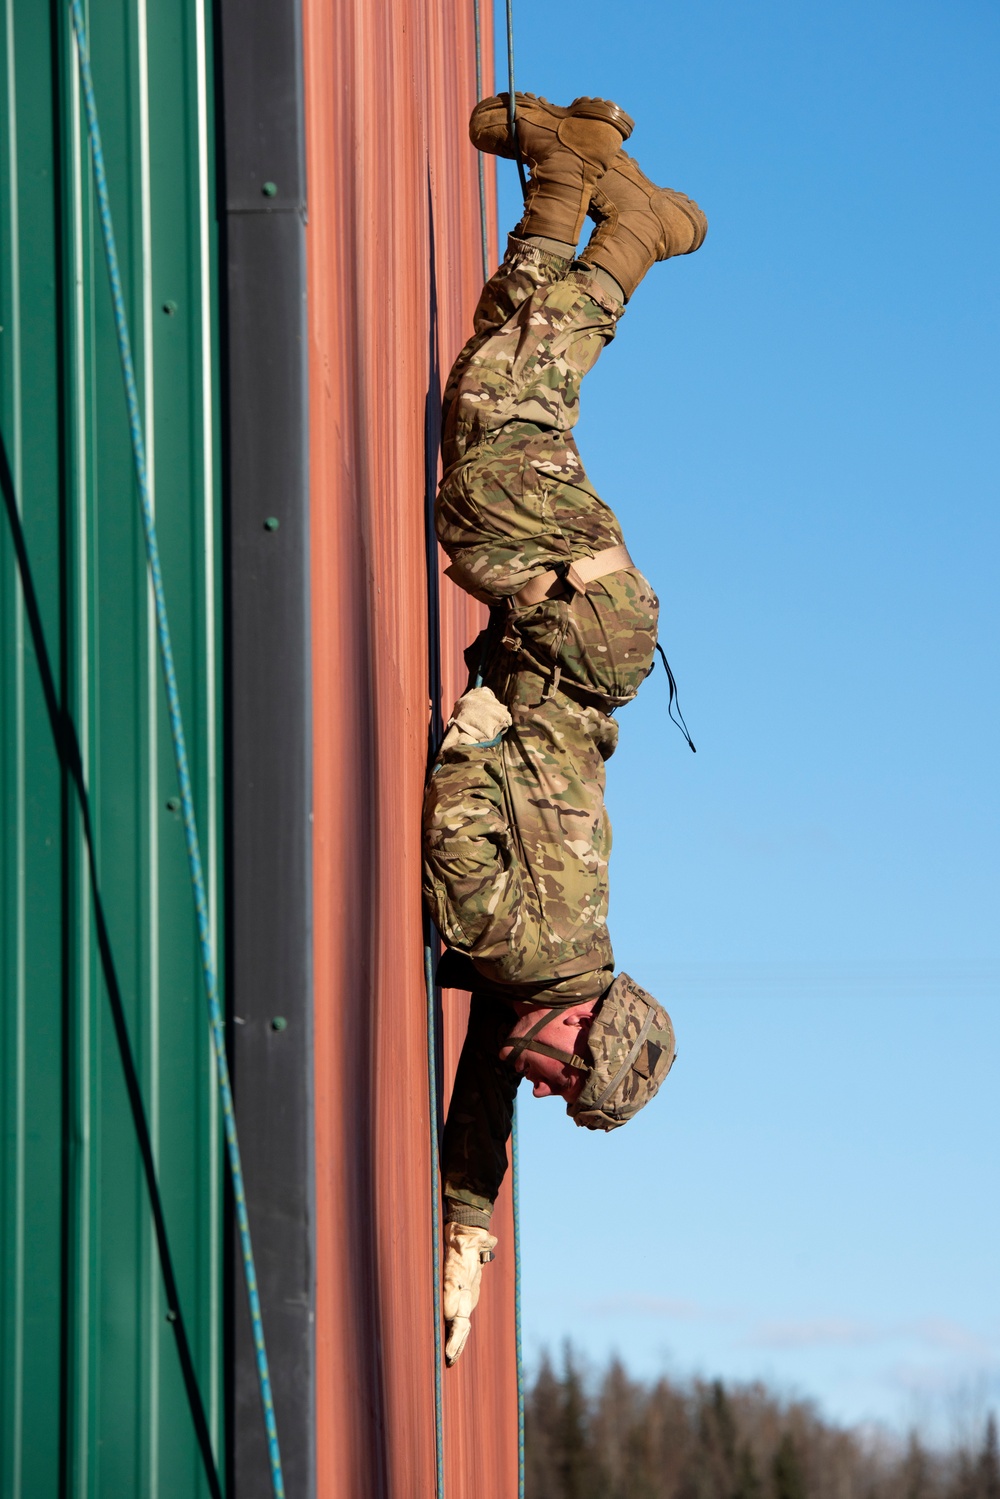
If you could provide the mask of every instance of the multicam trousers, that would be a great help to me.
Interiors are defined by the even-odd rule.
[[[444,474],[436,506],[437,534],[450,559],[449,576],[492,608],[491,626],[469,652],[470,664],[512,712],[512,726],[497,745],[455,746],[442,754],[428,781],[424,812],[425,897],[446,943],[470,957],[480,978],[444,1137],[445,1192],[452,1204],[488,1213],[503,1174],[517,1076],[498,1061],[497,1050],[514,1017],[509,1001],[569,1002],[601,995],[613,974],[613,956],[606,924],[611,831],[604,803],[604,764],[617,744],[614,708],[632,699],[652,665],[659,604],[647,580],[632,566],[526,607],[513,597],[534,576],[623,543],[619,522],[588,480],[570,431],[578,417],[581,380],[613,335],[620,312],[586,268],[512,239],[506,260],[481,294],[473,337],[455,362],[445,393]]]
[[[622,309],[610,299],[588,269],[512,238],[505,261],[484,289],[475,317],[475,334],[456,360],[446,387],[443,444],[445,470],[436,505],[436,533],[450,559],[449,576],[480,600],[509,610],[506,634],[516,642],[521,658],[552,674],[561,665],[561,679],[612,705],[630,700],[650,668],[656,629],[656,600],[646,580],[632,567],[592,582],[585,595],[571,592],[524,609],[512,598],[534,575],[623,544],[618,519],[589,482],[571,433],[579,415],[580,383],[613,335]]]

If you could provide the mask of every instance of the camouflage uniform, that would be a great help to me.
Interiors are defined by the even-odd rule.
[[[631,699],[652,667],[658,602],[644,576],[631,566],[528,607],[512,597],[535,575],[622,544],[619,522],[588,480],[570,431],[578,417],[581,380],[613,335],[621,310],[585,267],[512,238],[504,264],[484,289],[475,317],[475,334],[455,362],[444,397],[444,472],[436,507],[436,532],[450,559],[449,576],[492,608],[491,625],[467,656],[512,715],[512,725],[497,745],[457,745],[442,753],[429,779],[424,809],[425,897],[446,943],[472,960],[476,974],[468,1035],[459,1066],[444,1141],[445,1190],[452,1215],[484,1224],[503,1175],[517,1075],[497,1058],[515,1018],[511,998],[559,1004],[602,995],[612,980],[613,956],[606,924],[611,830],[604,804],[604,764],[617,744],[614,708]]]
[[[474,320],[475,334],[456,360],[446,388],[443,445],[445,469],[436,505],[436,532],[450,559],[449,576],[484,603],[508,608],[507,637],[537,666],[586,691],[589,699],[609,708],[632,698],[651,666],[658,604],[648,583],[634,567],[604,576],[581,593],[522,608],[512,598],[534,576],[623,543],[618,520],[587,479],[571,430],[578,418],[581,381],[614,333],[621,310],[585,267],[511,238],[506,261],[484,289]]]

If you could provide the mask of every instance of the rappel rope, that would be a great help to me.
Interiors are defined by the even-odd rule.
[[[516,1386],[518,1437],[518,1499],[525,1499],[525,1419],[520,1242],[519,1209],[518,1138],[517,1100],[515,1095],[511,1133],[511,1158],[514,1270],[514,1297]],[[506,0],[505,16],[508,81],[508,108],[509,124],[523,199],[526,201],[528,183],[518,137],[516,119],[516,94],[514,56],[513,0]]]
[[[435,1415],[436,1499],[445,1499],[443,1429],[440,1187],[440,1131],[437,1062],[439,1032],[435,970],[436,933],[427,917],[424,953],[427,1012],[428,1085],[429,1100],[435,1375]],[[437,604],[437,549],[433,523],[433,483],[428,471],[427,526],[429,599],[429,681],[432,716],[429,737],[429,764],[433,767],[442,735],[439,706],[441,682],[436,646],[439,623]],[[511,1140],[511,1163],[513,1194],[513,1251],[514,1261],[516,1374],[518,1430],[518,1499],[524,1499],[524,1418],[519,1229],[517,1181],[517,1131],[515,1110]],[[516,134],[512,12],[509,0],[506,9],[510,123],[523,194],[527,185]],[[478,154],[478,188],[483,282],[490,276],[489,245],[484,159]],[[475,49],[475,79],[477,100],[483,97],[481,9],[479,0],[473,0]],[[481,659],[475,685],[481,685],[483,664]]]
[[[445,1499],[443,1396],[443,1363],[441,1185],[440,1158],[441,1131],[438,1059],[441,1040],[439,993],[435,973],[440,943],[433,923],[426,909],[423,916],[429,1144],[429,1182],[431,1217],[431,1265],[432,1289],[435,1499]],[[425,417],[425,511],[424,518],[427,591],[428,695],[431,710],[428,728],[428,771],[433,766],[443,734],[441,702],[439,571],[438,545],[434,525],[434,508],[440,453],[440,404],[439,335],[437,321],[436,250],[432,234],[430,272],[431,308],[430,345],[432,373]],[[481,71],[481,33],[479,0],[474,0],[475,56],[477,82]],[[479,198],[483,205],[485,189],[483,168],[479,162]],[[484,228],[482,240],[483,263],[486,267],[488,244]]]
[[[478,182],[481,228],[482,273],[484,284],[490,279],[489,250],[486,208],[485,165],[483,153],[477,151]],[[482,66],[481,7],[480,0],[474,0],[475,72],[475,88],[477,101],[483,97]]]
[[[431,1194],[433,1314],[434,1337],[435,1471],[435,1499],[445,1499],[444,1467],[442,1360],[443,1356],[441,1273],[440,1157],[437,1060],[438,1038],[437,1011],[437,990],[435,979],[434,931],[429,917],[425,916],[425,934],[424,957],[427,1011],[428,1087],[429,1091]]]
[[[508,115],[511,138],[514,150],[523,198],[527,197],[528,181],[519,145],[516,121],[516,101],[514,55],[514,41],[512,0],[506,0],[506,33],[508,76]]]
[[[69,0],[87,122],[99,219],[109,281],[150,579],[153,592],[160,659],[166,694],[190,877],[194,901],[202,970],[218,1083],[266,1435],[274,1499],[284,1499],[284,1484],[229,1072],[213,942],[194,807],[190,775],[153,510],[148,481],[145,446],[126,310],[109,199],[108,187],[81,0]]]

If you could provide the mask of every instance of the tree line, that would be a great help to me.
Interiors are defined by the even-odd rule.
[[[726,1385],[721,1381],[643,1381],[632,1379],[616,1360],[595,1380],[587,1379],[571,1349],[567,1348],[558,1371],[546,1355],[525,1398],[525,1499],[1000,1499],[1000,1458],[995,1417],[990,1414],[979,1440],[943,1451],[926,1446],[915,1431],[905,1441],[864,1429],[843,1428],[825,1420],[810,1401],[781,1398],[761,1384]]]

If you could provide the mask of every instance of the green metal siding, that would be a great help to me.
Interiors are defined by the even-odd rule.
[[[3,0],[0,132],[0,420],[14,472],[50,652],[80,737],[95,822],[101,883],[151,1130],[183,1306],[218,1455],[222,1455],[222,1196],[216,1100],[180,816],[169,806],[176,789],[107,281],[93,208],[89,161],[67,7],[38,0]],[[3,1218],[0,1306],[0,1491],[7,1499],[192,1497],[207,1493],[166,1311],[145,1191],[95,941],[79,817],[53,748],[5,521],[0,521],[0,796],[2,800],[0,979],[3,985],[0,1188]],[[150,460],[165,581],[213,912],[219,910],[219,685],[217,380],[210,9],[207,0],[92,0],[89,11],[91,54]]]

